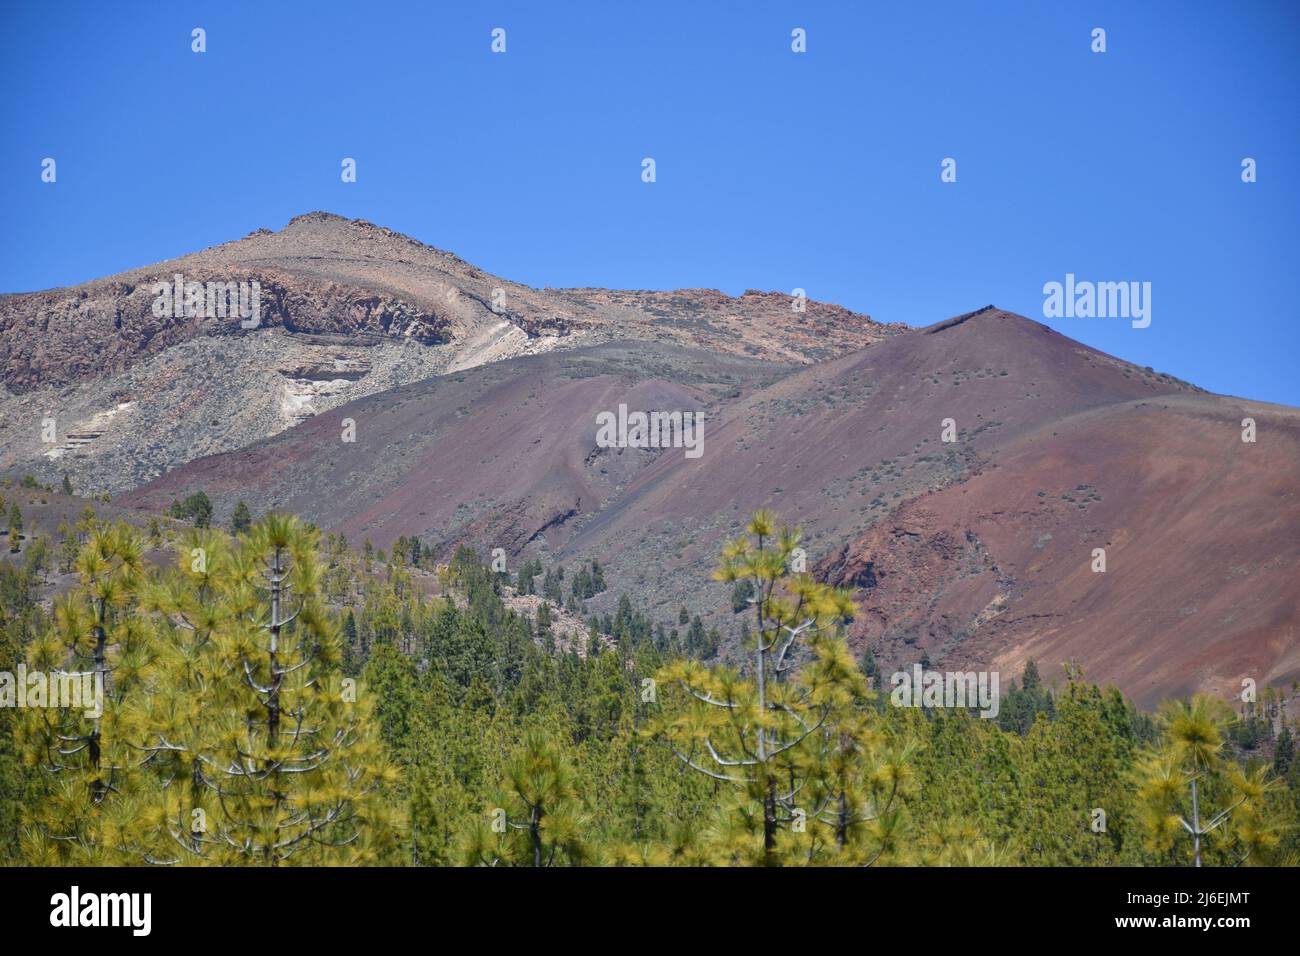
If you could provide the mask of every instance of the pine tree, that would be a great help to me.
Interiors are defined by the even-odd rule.
[[[135,533],[124,524],[95,527],[75,564],[81,586],[54,601],[52,630],[29,647],[28,668],[52,677],[87,675],[99,701],[80,707],[30,707],[26,712],[20,740],[26,762],[50,775],[48,799],[27,807],[22,855],[31,864],[76,864],[143,863],[135,768],[140,756],[130,745],[137,735],[127,703],[138,690],[149,661],[149,623],[139,615],[138,594],[141,577],[141,547]]]
[[[344,663],[344,669],[347,674],[353,675],[364,662],[359,639],[355,615],[352,609],[348,608],[344,612],[342,624],[342,632]]]
[[[692,619],[687,635],[687,653],[695,657],[703,658],[707,656],[706,637],[702,620],[698,615]]]
[[[383,789],[397,777],[382,757],[369,698],[362,687],[342,684],[337,667],[341,650],[336,629],[319,600],[320,567],[316,555],[316,534],[292,517],[271,514],[255,525],[235,555],[228,599],[230,614],[217,649],[232,679],[215,688],[213,728],[197,749],[210,804],[204,854],[223,861],[273,865],[289,862],[356,861],[381,859],[395,848],[394,819],[382,801]]]
[[[730,858],[773,864],[789,853],[789,834],[806,832],[809,821],[825,821],[840,793],[856,803],[843,786],[828,781],[826,774],[855,772],[835,765],[832,752],[846,748],[841,733],[852,733],[844,709],[865,692],[861,674],[842,640],[831,632],[851,615],[854,607],[847,593],[815,582],[807,574],[789,575],[786,569],[799,540],[798,531],[777,528],[774,515],[761,510],[752,517],[745,536],[727,546],[715,578],[729,583],[747,577],[756,588],[753,680],[744,679],[728,668],[709,669],[692,660],[679,661],[659,671],[658,684],[686,694],[682,701],[672,701],[654,727],[684,764],[713,780],[736,785],[738,800],[724,841]],[[848,829],[860,821],[856,804],[853,821],[841,820],[846,845]],[[751,852],[750,834],[759,842]],[[797,680],[787,677],[798,666]],[[862,816],[876,816],[868,807]]]
[[[538,608],[536,620],[536,638],[538,642],[548,654],[555,652],[555,641],[552,626],[552,612],[548,602],[544,599]]]
[[[549,735],[537,729],[528,732],[508,763],[499,795],[493,805],[488,807],[464,840],[464,861],[471,865],[552,866],[560,863],[581,864],[588,856],[582,837],[584,820],[575,784],[572,764]]]
[[[1232,713],[1222,701],[1198,693],[1189,701],[1166,701],[1158,712],[1164,733],[1161,747],[1146,754],[1139,769],[1139,793],[1148,850],[1170,855],[1184,831],[1190,840],[1191,866],[1202,867],[1206,849],[1205,838],[1214,833],[1228,861],[1236,865],[1255,855],[1264,856],[1280,843],[1280,838],[1264,811],[1268,795],[1277,789],[1278,782],[1267,777],[1267,767],[1244,768],[1223,758],[1224,731]]]
[[[20,551],[23,528],[23,517],[17,501],[11,504],[8,516],[8,538],[11,552],[16,554]]]
[[[316,533],[291,517],[270,515],[234,544],[218,532],[197,530],[181,545],[182,562],[175,576],[161,583],[151,603],[167,623],[166,653],[154,676],[155,691],[141,721],[150,729],[141,746],[157,779],[187,782],[158,788],[151,818],[171,852],[153,851],[154,862],[259,865],[382,862],[397,853],[399,820],[383,795],[397,775],[383,756],[372,698],[363,684],[341,678],[339,631],[321,603]]]
[[[732,612],[738,614],[748,610],[754,591],[752,581],[746,578],[741,578],[734,582],[731,598]]]
[[[184,501],[178,500],[174,501],[169,509],[170,516],[179,519],[190,519],[194,527],[203,528],[210,526],[213,507],[206,493],[201,490],[188,496]]]
[[[73,529],[65,521],[61,521],[56,531],[59,539],[58,552],[58,568],[61,573],[70,573],[73,569],[80,546]]]
[[[1072,678],[1060,696],[1054,721],[1035,721],[1024,741],[1022,766],[1029,782],[1021,799],[1020,830],[1032,835],[1030,845],[1024,848],[1024,862],[1032,864],[1093,865],[1117,863],[1122,846],[1121,838],[1130,821],[1128,790],[1132,747],[1107,717],[1107,702],[1100,689]],[[1104,815],[1105,828],[1098,828],[1103,817],[1092,818],[1097,809]]]
[[[21,862],[19,837],[24,804],[42,801],[44,795],[39,792],[31,770],[23,766],[18,746],[20,713],[14,706],[0,706],[0,865],[14,865]],[[35,596],[26,575],[6,564],[0,566],[0,676],[0,686],[19,671],[19,664],[24,660],[23,637],[26,621],[35,602]]]
[[[1277,777],[1282,778],[1286,777],[1290,770],[1294,757],[1294,740],[1289,727],[1284,724],[1278,736],[1275,747],[1273,765],[1273,772]]]
[[[251,513],[247,505],[244,501],[240,500],[236,505],[231,518],[231,534],[236,535],[245,533],[250,530],[252,523]]]

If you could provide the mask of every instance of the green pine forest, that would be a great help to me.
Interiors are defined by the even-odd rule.
[[[0,861],[7,865],[376,865],[407,866],[804,865],[1183,866],[1294,865],[1300,857],[1300,762],[1294,757],[1294,689],[1263,688],[1258,702],[1230,704],[1199,695],[1147,713],[1076,672],[1049,688],[1032,664],[1003,690],[996,720],[958,709],[894,707],[872,654],[855,655],[843,637],[855,608],[850,595],[787,570],[799,534],[761,510],[719,557],[716,578],[732,584],[736,640],[731,650],[689,610],[656,622],[623,597],[612,615],[588,615],[585,601],[606,590],[599,563],[561,569],[530,561],[505,574],[465,547],[441,565],[415,539],[401,539],[388,553],[323,534],[291,515],[237,512],[230,529],[213,527],[207,497],[178,504],[146,529],[98,520],[92,508],[50,537],[23,527],[18,502],[8,508],[9,553],[0,566],[0,671],[100,673],[106,695],[102,716],[55,706],[0,707]],[[557,634],[552,615],[562,607],[588,621],[586,635]],[[534,594],[542,601],[533,615],[507,605],[514,594]],[[52,574],[71,583],[45,599]]]

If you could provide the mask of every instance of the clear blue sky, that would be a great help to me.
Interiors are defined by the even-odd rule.
[[[490,271],[531,285],[792,290],[891,320],[921,325],[990,303],[1041,319],[1044,283],[1072,272],[1083,279],[1151,281],[1153,325],[1137,331],[1122,319],[1058,319],[1051,324],[1088,344],[1222,392],[1300,405],[1300,232],[1300,3],[1001,3],[562,3],[3,2],[0,291],[24,291],[79,282],[229,240],[316,208],[372,220],[456,253]],[[341,157],[357,158],[358,183],[340,182]],[[207,28],[208,53],[190,53],[192,27]],[[489,52],[491,28],[507,29],[507,54]],[[1106,28],[1108,53],[1090,53],[1090,29]],[[790,52],[790,30],[807,28],[808,53]],[[958,160],[958,183],[940,183],[942,158]],[[57,158],[58,183],[40,183],[43,157]],[[1241,183],[1240,161],[1257,159],[1259,182]],[[658,182],[641,183],[642,157],[657,159]]]

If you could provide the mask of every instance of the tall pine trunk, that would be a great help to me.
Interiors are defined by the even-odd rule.
[[[107,687],[106,674],[106,622],[107,610],[106,601],[102,597],[97,600],[96,611],[94,662],[94,670],[97,687],[103,688]],[[108,791],[100,772],[101,758],[100,718],[96,716],[93,720],[93,726],[88,743],[88,755],[96,774],[91,786],[93,802],[98,803],[104,799]]]

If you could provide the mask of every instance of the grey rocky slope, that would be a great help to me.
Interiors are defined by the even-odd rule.
[[[29,472],[50,483],[68,471],[79,490],[120,492],[202,455],[243,447],[342,403],[427,377],[520,356],[628,339],[683,345],[779,363],[816,361],[851,351],[901,331],[839,307],[810,301],[802,312],[786,294],[749,292],[734,298],[713,290],[635,291],[536,289],[495,277],[455,256],[371,223],[318,212],[296,217],[281,231],[257,230],[241,240],[74,287],[0,296],[0,472]],[[179,274],[188,282],[259,283],[258,327],[245,329],[238,316],[155,315],[155,285]]]

